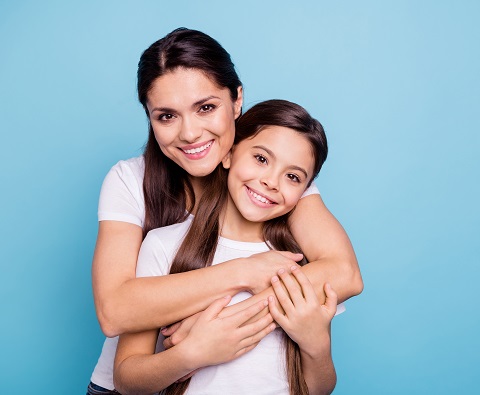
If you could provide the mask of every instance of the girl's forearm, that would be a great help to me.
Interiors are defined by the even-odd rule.
[[[134,355],[124,360],[115,367],[114,376],[114,381],[115,387],[120,393],[125,395],[134,394],[152,394],[160,391],[194,370],[188,367],[189,362],[187,361],[183,352],[176,346],[170,349],[156,354],[146,355]]]
[[[332,393],[336,384],[336,373],[331,354],[331,347],[330,336],[326,335],[324,339],[318,339],[317,347],[300,351],[302,364],[303,375],[309,389],[309,394],[314,395],[323,395]]]

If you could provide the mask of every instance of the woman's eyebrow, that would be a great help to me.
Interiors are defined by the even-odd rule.
[[[194,103],[193,103],[192,107],[197,107],[201,105],[210,100],[215,99],[220,99],[219,97],[212,95],[209,96],[204,98],[203,98],[199,100]]]
[[[257,146],[253,146],[253,148],[264,150],[266,152],[273,158],[275,159],[276,158],[275,154],[271,150],[266,147],[262,145],[255,145]],[[288,167],[291,169],[296,170],[301,172],[304,173],[305,177],[308,178],[308,174],[306,170],[300,166],[292,165]]]
[[[197,101],[193,103],[191,107],[194,108],[200,106],[206,102],[213,99],[220,99],[219,97],[212,95],[211,95]],[[151,110],[152,113],[156,111],[172,113],[176,113],[176,110],[172,108],[166,107],[156,107]]]

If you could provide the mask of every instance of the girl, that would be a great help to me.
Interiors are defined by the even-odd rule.
[[[188,382],[172,385],[165,393],[182,393],[188,385],[188,394],[303,394],[330,393],[335,385],[335,374],[330,352],[330,321],[335,313],[337,297],[329,286],[324,287],[328,302],[321,306],[311,284],[301,271],[292,266],[293,278],[282,268],[272,281],[276,295],[285,315],[281,314],[273,297],[268,299],[271,314],[252,324],[242,324],[266,306],[266,300],[243,312],[219,317],[220,311],[231,299],[225,298],[215,302],[199,316],[188,335],[182,342],[164,352],[154,354],[159,331],[155,330],[120,336],[115,364],[115,383],[121,393],[152,393],[163,389],[194,369],[209,366],[195,374],[189,387]],[[234,147],[231,154],[226,156],[214,173],[202,180],[205,185],[198,203],[195,207],[195,217],[190,215],[185,222],[151,231],[142,244],[137,269],[138,276],[162,275],[196,269],[271,248],[300,251],[287,225],[287,219],[303,193],[318,173],[327,155],[327,145],[322,126],[298,105],[285,101],[274,100],[257,104],[238,120]],[[282,366],[281,347],[281,332],[273,332],[272,316],[289,336],[286,349],[288,375]],[[233,303],[249,298],[250,294],[243,292],[234,296]],[[293,279],[297,279],[301,289],[297,288]],[[223,187],[228,183],[228,193]]]
[[[112,376],[117,334],[152,329],[173,323],[207,308],[215,299],[247,290],[256,295],[248,303],[254,303],[273,294],[269,279],[281,268],[288,270],[301,256],[270,251],[194,271],[166,277],[135,278],[135,270],[139,248],[143,238],[151,229],[182,222],[193,209],[197,197],[202,190],[201,177],[211,173],[231,148],[235,131],[235,120],[241,112],[243,90],[229,55],[213,38],[200,32],[186,29],[177,29],[152,45],[142,54],[138,69],[138,95],[149,119],[149,136],[144,155],[116,164],[107,176],[102,187],[99,205],[99,229],[92,270],[94,298],[97,315],[103,331],[110,338],[106,340],[100,358],[92,375],[89,393],[107,393],[114,388]],[[317,191],[314,187],[306,193],[289,219],[292,232],[310,263],[302,269],[317,290],[320,302],[324,301],[323,286],[327,280],[335,288],[341,301],[361,292],[363,285],[353,250],[343,229],[323,204]],[[177,288],[184,291],[180,294],[176,293]]]

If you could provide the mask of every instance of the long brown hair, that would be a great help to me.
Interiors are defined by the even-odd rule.
[[[191,210],[195,205],[195,198],[189,176],[187,172],[164,155],[157,143],[150,121],[147,106],[148,94],[155,80],[165,74],[180,68],[192,69],[201,71],[217,85],[222,88],[228,88],[232,101],[238,99],[238,88],[242,85],[237,74],[233,63],[229,54],[216,40],[202,32],[184,28],[180,28],[173,31],[147,48],[141,56],[138,66],[137,77],[137,88],[139,100],[143,106],[149,120],[149,134],[144,153],[145,163],[145,172],[143,185],[145,205],[145,220],[143,230],[144,236],[152,229],[184,221]],[[187,201],[191,203],[187,208]]]
[[[202,268],[208,266],[212,263],[220,234],[220,219],[222,211],[226,206],[228,195],[227,186],[227,172],[220,164],[212,174],[203,178],[205,188],[199,202],[197,211],[188,232],[177,253],[171,266],[170,273],[177,273]],[[293,129],[303,136],[307,138],[311,145],[311,153],[314,159],[314,173],[309,181],[309,185],[319,172],[327,156],[328,150],[327,141],[322,125],[315,119],[310,116],[307,111],[297,104],[282,100],[271,100],[257,104],[238,119],[236,129],[235,144],[252,137],[268,126],[282,126]],[[271,249],[301,252],[300,247],[293,237],[287,222],[291,212],[282,216],[266,221],[263,225],[263,238],[268,244]],[[302,371],[300,352],[298,345],[294,342],[284,333],[284,339],[287,373],[290,395],[308,395],[308,390]],[[162,393],[166,395],[182,395],[188,387],[189,380],[181,383],[172,384]],[[300,264],[306,264],[305,258]]]

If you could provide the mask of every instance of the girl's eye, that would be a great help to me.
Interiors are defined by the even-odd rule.
[[[168,122],[174,118],[174,115],[169,113],[166,113],[159,115],[158,120],[162,122]]]
[[[300,178],[297,175],[290,173],[288,175],[287,173],[287,178],[294,182],[299,183],[301,182]]]
[[[254,157],[257,161],[258,162],[262,164],[264,164],[268,163],[267,158],[262,155],[258,154],[257,154],[255,155],[254,156]]]
[[[216,106],[212,104],[205,104],[200,107],[199,112],[202,113],[210,112],[216,108]]]

